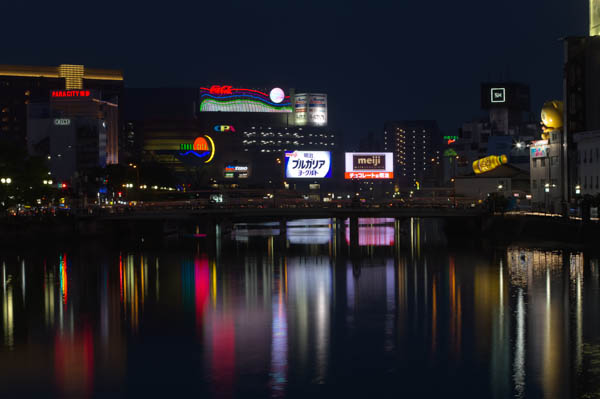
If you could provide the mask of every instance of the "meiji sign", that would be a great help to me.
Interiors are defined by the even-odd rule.
[[[371,155],[353,155],[353,170],[385,170],[386,166],[385,163],[386,155],[380,155],[375,154]]]
[[[345,179],[393,179],[393,153],[345,153]]]

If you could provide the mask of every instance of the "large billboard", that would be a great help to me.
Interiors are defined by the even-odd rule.
[[[293,112],[290,96],[285,93],[283,89],[276,87],[265,91],[245,88],[235,88],[229,85],[212,85],[212,86],[200,88],[200,105],[199,107],[201,112],[250,112],[289,113]]]
[[[285,178],[327,178],[331,177],[331,153],[328,151],[285,151]]]
[[[345,179],[393,179],[393,153],[389,152],[384,153],[345,153]]]
[[[307,125],[312,126],[327,126],[327,94],[307,93],[303,93],[294,95],[294,108],[296,125],[301,126]]]

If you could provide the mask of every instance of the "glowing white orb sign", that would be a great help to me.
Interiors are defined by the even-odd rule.
[[[270,92],[270,98],[273,103],[280,103],[284,100],[285,96],[284,91],[280,88],[273,88]]]

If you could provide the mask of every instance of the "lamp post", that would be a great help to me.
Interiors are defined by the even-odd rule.
[[[548,213],[549,203],[550,183],[546,183],[545,186],[544,190],[545,192],[545,213]]]

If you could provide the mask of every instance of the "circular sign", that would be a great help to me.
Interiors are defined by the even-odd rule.
[[[280,103],[284,100],[285,96],[284,91],[280,88],[273,88],[270,92],[270,98],[272,102],[276,103]]]
[[[194,142],[193,145],[193,150],[196,151],[209,151],[208,144],[205,138],[201,137],[197,137]]]

